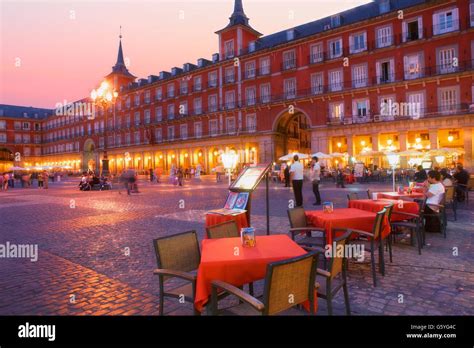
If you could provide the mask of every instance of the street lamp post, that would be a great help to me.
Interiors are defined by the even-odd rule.
[[[99,105],[103,109],[104,113],[104,153],[102,161],[102,175],[107,176],[109,175],[109,162],[107,154],[108,140],[108,135],[107,131],[108,127],[108,107],[114,104],[118,96],[118,92],[110,88],[109,84],[105,81],[103,81],[100,86],[97,90],[95,89],[91,91],[91,98],[95,104]]]
[[[396,167],[399,161],[400,156],[397,154],[391,153],[387,155],[387,156],[389,163],[392,168],[393,187],[393,192],[396,192],[395,177],[395,173]]]
[[[238,155],[232,152],[228,153],[225,153],[221,155],[223,164],[224,165],[224,169],[228,171],[229,179],[229,187],[231,184],[231,171],[236,167],[238,159]]]

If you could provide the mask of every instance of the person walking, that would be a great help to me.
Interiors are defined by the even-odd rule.
[[[3,186],[3,190],[6,191],[8,190],[9,184],[9,174],[7,173],[5,173],[3,177],[4,177]]]
[[[49,182],[48,184],[49,177],[49,173],[46,171],[44,171],[42,175],[43,175],[43,189],[48,189],[48,188]]]
[[[38,188],[41,189],[43,188],[43,177],[42,173],[38,173],[37,177],[38,183]]]
[[[321,173],[321,168],[319,163],[318,162],[319,160],[317,156],[313,156],[311,166],[311,172],[310,170],[312,183],[313,192],[315,196],[315,203],[312,205],[321,205],[321,198],[319,190],[320,177]]]
[[[303,197],[302,193],[303,181],[303,171],[304,169],[302,164],[299,160],[299,156],[294,154],[294,161],[289,171],[292,182],[295,199],[296,207],[303,207]]]
[[[183,181],[184,175],[183,171],[181,167],[179,167],[177,171],[177,178],[178,184],[179,186],[183,186]]]
[[[153,183],[154,181],[154,174],[153,169],[150,168],[149,173],[150,179],[150,183]]]
[[[340,188],[345,188],[344,181],[344,173],[342,168],[340,165],[337,167],[336,178],[336,186],[337,188],[342,187]]]

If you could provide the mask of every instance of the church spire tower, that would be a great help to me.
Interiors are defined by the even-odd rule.
[[[120,25],[119,44],[118,52],[117,56],[117,60],[115,64],[112,68],[112,72],[104,78],[113,82],[114,88],[118,91],[122,85],[126,85],[129,83],[134,81],[137,78],[129,72],[126,66],[123,53],[122,42],[122,36],[121,27]]]

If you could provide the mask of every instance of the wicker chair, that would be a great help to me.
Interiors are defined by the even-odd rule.
[[[268,264],[265,279],[264,292],[262,301],[259,300],[236,287],[222,281],[212,281],[211,307],[213,315],[224,314],[235,314],[243,311],[242,306],[249,307],[262,315],[275,315],[292,308],[306,301],[309,301],[311,314],[314,314],[314,290],[315,278],[319,252],[314,251],[297,257]],[[218,306],[218,293],[219,291],[236,296],[245,303],[235,307],[229,308],[225,311],[219,311]]]
[[[342,287],[343,290],[345,306],[347,315],[351,315],[349,296],[347,284],[347,265],[348,267],[347,256],[344,252],[344,257],[337,257],[336,251],[334,251],[329,259],[327,270],[317,269],[316,281],[318,286],[317,291],[318,298],[325,299],[327,303],[328,316],[333,314],[332,305],[332,300]],[[348,232],[339,237],[336,237],[333,241],[337,248],[345,248],[352,233]],[[324,252],[324,250],[317,248],[306,248],[304,249]]]
[[[349,201],[352,200],[358,200],[358,194],[356,192],[352,192],[348,194],[347,197]]]
[[[207,237],[210,239],[240,237],[240,235],[237,224],[234,220],[230,220],[232,221],[228,221],[206,228]]]
[[[240,232],[239,234],[237,223],[233,220],[231,220],[206,228],[207,237],[210,239],[227,238],[231,238],[240,237]],[[252,296],[254,294],[254,290],[253,283],[249,283],[249,292]]]
[[[292,239],[294,241],[301,245],[318,246],[324,247],[326,244],[326,235],[324,229],[315,227],[308,224],[304,208],[300,207],[298,208],[290,209],[287,211],[290,224],[290,230],[289,232]],[[296,241],[296,236],[302,233],[306,233],[306,236],[297,240]],[[321,235],[315,237],[311,232],[317,232]]]
[[[413,245],[414,243],[414,237],[416,237],[418,252],[421,256],[421,250],[423,246],[425,237],[424,236],[422,215],[424,210],[426,200],[419,200],[417,201],[419,208],[418,214],[415,214],[397,211],[396,215],[404,217],[404,220],[395,222],[391,221],[390,223],[392,232],[391,233],[393,243],[397,242],[396,241],[396,235],[395,231],[400,228],[402,228],[410,230],[410,244]]]
[[[159,276],[160,305],[159,314],[163,316],[164,310],[164,297],[181,298],[184,294],[184,300],[194,304],[196,285],[196,275],[188,273],[197,269],[200,263],[200,250],[196,231],[189,231],[170,236],[159,238],[154,240],[154,245],[157,261],[158,268],[153,273]],[[188,282],[184,285],[170,290],[165,290],[165,283],[172,278],[179,278]],[[200,314],[193,306],[195,315]]]
[[[335,229],[335,231],[342,231],[349,232],[352,234],[358,235],[358,239],[349,241],[349,244],[362,244],[365,250],[371,253],[371,268],[372,270],[373,284],[375,288],[377,284],[376,273],[375,255],[375,251],[378,250],[379,260],[379,271],[383,276],[385,271],[383,243],[382,236],[383,221],[386,217],[387,211],[384,207],[384,209],[377,213],[374,223],[373,228],[371,233],[369,232],[353,229]]]
[[[425,222],[426,217],[438,217],[440,221],[441,227],[441,234],[442,232],[444,238],[446,238],[447,234],[447,219],[445,205],[445,199],[446,195],[444,193],[441,199],[441,204],[436,204],[428,203],[430,204],[424,203],[427,205],[429,205],[429,207],[438,209],[438,212],[436,212],[429,214],[425,212],[425,209],[422,210],[421,217],[423,222]],[[422,245],[425,245],[425,233],[426,229],[424,226],[423,230],[423,234]]]
[[[454,221],[457,221],[457,201],[455,198],[455,188],[452,186],[448,186],[447,188],[446,186],[445,197],[445,209],[449,208],[448,207],[452,209],[454,218]]]

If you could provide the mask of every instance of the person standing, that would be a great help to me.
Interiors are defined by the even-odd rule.
[[[417,168],[417,171],[414,176],[414,179],[416,183],[424,183],[428,178],[425,170],[420,164]]]
[[[150,183],[153,183],[154,181],[154,174],[153,169],[150,168],[149,173],[150,179]]]
[[[290,187],[290,167],[287,163],[286,165],[285,163],[284,176],[285,187]]]
[[[341,165],[339,163],[338,166],[336,170],[336,186],[337,188],[342,187],[340,188],[345,188],[344,181],[344,173]]]
[[[49,173],[46,171],[44,171],[43,174],[43,189],[48,189],[48,188],[49,182],[48,184],[49,177]]]
[[[321,205],[321,198],[319,190],[320,177],[321,173],[321,168],[319,163],[318,162],[319,160],[317,156],[312,157],[311,170],[311,176],[313,191],[316,201],[313,205]]]
[[[456,171],[454,175],[453,176],[457,185],[456,186],[456,195],[457,199],[459,202],[463,202],[466,198],[466,191],[468,183],[470,178],[470,174],[464,169],[462,164],[458,164],[456,167]]]
[[[302,164],[299,160],[299,156],[294,154],[294,161],[289,171],[292,182],[295,199],[296,203],[296,207],[303,207],[303,197],[302,193],[303,181],[303,169],[304,169]]]

